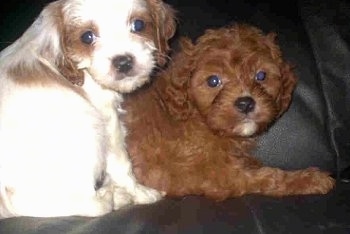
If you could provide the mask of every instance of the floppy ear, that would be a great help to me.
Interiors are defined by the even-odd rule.
[[[84,83],[84,75],[83,71],[78,69],[76,64],[70,59],[65,48],[68,48],[64,45],[66,44],[63,38],[65,36],[62,36],[60,42],[61,40],[61,45],[62,55],[61,59],[58,61],[58,65],[57,65],[60,72],[66,79],[74,85],[82,86]]]
[[[61,60],[61,61],[58,65],[59,70],[62,75],[69,81],[73,84],[75,85],[82,86],[84,83],[84,75],[82,70],[78,70],[73,62],[74,61],[72,61],[66,57],[65,58]]]
[[[64,19],[56,18],[57,22],[57,27],[59,32],[60,44],[61,54],[60,58],[57,62],[57,66],[60,72],[65,78],[67,80],[73,84],[75,85],[82,86],[84,83],[84,75],[83,71],[78,69],[77,66],[70,57],[69,54],[67,47],[68,48],[73,45],[73,43],[70,39],[72,35],[72,32],[67,29],[66,25],[63,20]],[[62,15],[61,11],[59,15]]]
[[[158,93],[162,98],[163,104],[167,110],[170,115],[175,119],[180,120],[184,120],[190,117],[192,113],[193,106],[190,99],[188,92],[189,81],[191,78],[192,72],[195,66],[194,46],[189,38],[181,38],[180,45],[180,52],[176,54],[166,70],[161,73],[159,78]]]
[[[282,85],[279,98],[278,100],[279,104],[279,112],[278,116],[281,116],[288,108],[290,104],[292,97],[293,91],[295,88],[297,80],[297,77],[294,72],[294,68],[290,63],[283,61],[282,54],[282,52],[277,42],[277,34],[273,32],[266,34],[265,41],[266,45],[270,48],[270,51],[273,59],[280,63],[280,67],[281,79]]]
[[[273,32],[269,32],[265,37],[264,43],[270,48],[270,52],[272,56],[272,58],[277,59],[275,60],[282,58],[282,55],[281,50],[278,44],[277,39],[277,34]]]
[[[174,36],[176,28],[175,14],[175,10],[169,5],[165,3],[160,0],[145,0],[148,4],[153,22],[155,43],[157,48],[157,64],[161,66],[165,65],[167,61],[167,55],[170,49],[168,44],[168,40]]]
[[[294,72],[294,68],[289,63],[283,62],[280,68],[282,80],[282,89],[279,97],[280,109],[279,116],[281,116],[288,108],[292,99],[293,89],[294,91],[297,81],[297,77]]]
[[[61,2],[57,1],[51,3],[45,7],[39,16],[25,34],[28,39],[36,42],[35,45],[40,45],[32,48],[33,53],[35,53],[39,61],[52,71],[65,77],[69,81],[74,84],[79,85],[83,85],[83,72],[78,70],[73,62],[66,56],[64,37],[64,25],[61,12],[62,8]]]

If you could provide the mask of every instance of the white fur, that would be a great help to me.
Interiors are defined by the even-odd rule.
[[[161,194],[137,183],[131,169],[131,164],[124,145],[125,130],[118,117],[121,111],[119,105],[122,100],[121,93],[131,91],[145,83],[155,63],[153,57],[154,43],[131,33],[128,19],[132,13],[146,11],[145,2],[141,0],[60,0],[47,6],[30,28],[19,39],[0,54],[0,218],[26,215],[43,217],[77,215],[90,216],[102,215],[129,203],[151,203],[161,198]],[[57,61],[64,59],[60,37],[60,32],[54,17],[59,17],[52,11],[58,7],[63,10],[63,24],[83,25],[87,22],[94,22],[98,27],[99,34],[91,56],[72,56],[78,67],[84,72],[84,83],[82,87],[73,86],[60,74]],[[136,62],[134,75],[115,80],[117,74],[111,67],[111,58],[126,53],[134,55]],[[40,83],[29,79],[41,80],[43,73],[37,72],[43,67],[50,72],[49,82]],[[95,192],[94,185],[103,172],[107,173],[103,186]],[[12,77],[16,69],[28,72],[28,76]]]

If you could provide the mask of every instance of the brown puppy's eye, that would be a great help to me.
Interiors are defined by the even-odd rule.
[[[207,82],[208,86],[213,88],[216,87],[220,86],[222,82],[221,81],[220,77],[216,75],[212,75],[207,78]]]
[[[260,72],[256,73],[256,75],[255,79],[258,81],[264,81],[266,78],[266,72],[264,71],[258,71]]]

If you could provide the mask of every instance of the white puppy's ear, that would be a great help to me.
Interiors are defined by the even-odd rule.
[[[55,2],[50,4],[46,9],[53,18],[54,28],[56,28],[57,36],[59,40],[58,44],[59,48],[59,54],[57,54],[56,61],[57,67],[60,73],[70,82],[75,85],[82,86],[84,82],[84,75],[83,71],[78,69],[76,64],[68,55],[66,48],[67,48],[65,40],[66,35],[67,31],[65,29],[65,24],[68,22],[64,22],[64,15],[62,11],[62,4],[56,3]]]
[[[46,6],[30,28],[26,31],[24,35],[29,43],[28,44],[30,51],[36,55],[33,57],[40,61],[45,66],[53,71],[62,75],[70,82],[76,85],[82,85],[84,80],[83,72],[77,69],[76,64],[66,55],[65,48],[63,41],[64,33],[64,27],[62,10],[62,6],[61,2],[53,2]]]
[[[169,5],[165,3],[160,0],[146,0],[147,4],[148,4],[153,22],[155,35],[154,36],[157,49],[157,61],[158,65],[163,66],[167,61],[167,55],[170,49],[168,44],[168,40],[174,36],[176,29],[176,25],[175,10]]]
[[[84,83],[84,74],[82,70],[77,69],[76,64],[71,60],[67,57],[64,57],[60,63],[58,65],[59,70],[62,75],[69,81],[73,84],[75,85],[82,86]]]

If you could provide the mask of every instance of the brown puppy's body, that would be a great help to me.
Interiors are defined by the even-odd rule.
[[[188,39],[182,40],[182,50],[175,58],[169,68],[160,75],[149,88],[141,90],[127,97],[124,103],[127,113],[125,120],[129,133],[127,137],[128,150],[133,162],[134,171],[140,182],[148,186],[167,192],[168,196],[202,195],[219,200],[229,197],[253,193],[275,196],[326,193],[334,186],[334,180],[326,173],[313,168],[294,171],[284,171],[280,169],[262,166],[250,153],[255,144],[254,137],[262,132],[288,108],[296,81],[290,65],[283,61],[280,49],[275,43],[273,34],[265,35],[256,28],[245,25],[236,25],[232,27],[208,31],[193,45]]]

